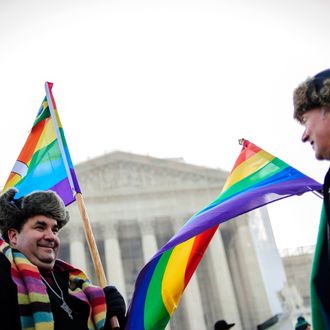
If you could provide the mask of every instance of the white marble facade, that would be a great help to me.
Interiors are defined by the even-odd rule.
[[[129,303],[137,273],[161,246],[166,243],[190,216],[208,204],[219,195],[228,173],[224,171],[191,165],[178,160],[161,159],[121,152],[113,152],[77,165],[75,168],[106,275],[108,283],[116,286]],[[272,234],[267,210],[263,208],[263,212],[247,214],[221,225],[184,294],[178,309],[172,318],[168,329],[177,330],[212,329],[216,320],[221,319],[236,323],[235,330],[243,329],[251,330],[281,311],[275,296],[281,289],[281,280],[284,286],[285,277]],[[82,227],[82,222],[76,203],[69,206],[71,221],[61,232],[62,247],[60,256],[84,270],[96,281],[92,263]],[[280,275],[276,287],[269,285],[269,269],[267,274],[263,263],[267,257],[267,248],[269,257],[267,268],[272,267],[271,271],[274,276]],[[264,230],[264,237],[260,238],[260,229]],[[259,238],[263,240],[262,247],[258,242]],[[263,251],[261,257],[260,245]]]

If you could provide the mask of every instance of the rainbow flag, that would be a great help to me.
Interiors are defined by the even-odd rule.
[[[243,148],[227,180],[219,197],[189,219],[185,225],[175,234],[169,242],[162,247],[144,267],[139,274],[135,284],[135,288],[128,312],[128,317],[126,329],[164,329],[173,313],[178,306],[181,297],[203,255],[219,224],[264,205],[294,195],[299,195],[309,191],[321,191],[322,185],[293,168],[278,158],[268,153],[246,140],[242,140]]]
[[[58,193],[66,205],[70,204],[75,200],[75,196],[80,190],[65,138],[64,133],[56,107],[55,101],[52,92],[53,83],[45,82],[46,96],[43,101],[37,115],[30,133],[23,147],[4,187],[3,192],[10,187],[15,187],[19,190],[15,197],[18,198],[36,190],[52,190]]]

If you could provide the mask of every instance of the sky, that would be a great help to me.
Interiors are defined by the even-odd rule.
[[[181,157],[188,163],[230,171],[241,149],[237,139],[246,138],[321,183],[329,164],[317,161],[310,146],[300,142],[303,129],[293,118],[292,91],[299,83],[320,71],[330,67],[329,18],[330,2],[323,0],[167,0],[92,0],[0,0],[0,134],[2,153],[0,160],[0,186],[3,186],[28,134],[45,93],[44,82],[54,82],[53,92],[64,129],[72,160],[76,164],[111,151],[119,150],[162,158]],[[281,249],[311,245],[315,244],[322,200],[309,192],[303,196],[293,197],[274,203],[268,207],[277,246]]]

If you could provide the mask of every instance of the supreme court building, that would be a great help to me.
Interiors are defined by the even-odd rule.
[[[220,170],[191,165],[177,159],[161,159],[116,151],[84,162],[75,166],[76,172],[99,251],[109,284],[116,286],[129,304],[134,287],[135,279],[145,263],[155,254],[192,215],[214,200],[219,194],[229,173]],[[275,315],[283,315],[287,312],[284,307],[286,279],[283,266],[276,247],[268,214],[266,208],[261,208],[222,224],[213,239],[189,284],[177,309],[172,318],[168,330],[195,330],[212,329],[216,320],[224,319],[229,323],[237,323],[234,329],[256,330],[257,326]],[[62,243],[61,257],[84,271],[97,283],[77,204],[74,203],[68,207],[71,217],[70,222],[60,233]],[[290,329],[284,326],[280,329]]]

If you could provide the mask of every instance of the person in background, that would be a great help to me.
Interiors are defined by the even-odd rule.
[[[120,326],[124,328],[126,308],[124,299],[114,286],[109,286],[103,289],[97,286],[92,285],[84,273],[73,266],[57,258],[60,245],[59,230],[69,222],[69,215],[65,208],[64,203],[56,193],[51,191],[37,191],[15,200],[16,189],[12,188],[0,195],[0,231],[2,236],[0,243],[0,328],[14,330],[34,329],[75,330],[101,330],[110,329],[110,318],[114,315],[118,317]]]
[[[309,330],[311,329],[310,325],[305,319],[303,316],[299,316],[297,319],[297,322],[295,326],[295,330]]]
[[[293,94],[294,112],[294,118],[305,127],[301,138],[302,142],[310,144],[314,151],[316,159],[321,160],[330,160],[330,69],[327,69],[307,79],[303,82],[295,89]],[[330,232],[329,228],[330,220],[330,168],[324,178],[323,193],[323,205],[319,227],[318,237],[314,257],[310,283],[311,283],[312,324],[314,329],[319,330],[330,329],[330,240]]]
[[[234,323],[228,324],[225,320],[218,320],[214,325],[214,330],[226,330],[231,328],[236,324]]]

